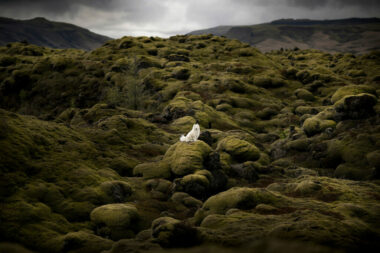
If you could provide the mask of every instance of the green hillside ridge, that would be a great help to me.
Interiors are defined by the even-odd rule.
[[[90,52],[74,49],[51,49],[23,43],[12,43],[0,48],[0,200],[0,250],[26,252],[161,252],[174,248],[174,252],[212,252],[275,252],[279,251],[326,252],[368,252],[379,247],[380,231],[380,107],[378,100],[380,89],[380,52],[374,52],[358,56],[347,53],[331,54],[316,50],[279,50],[264,54],[245,43],[212,35],[185,35],[165,39],[154,37],[125,37],[107,42],[101,47]],[[192,143],[179,142],[180,135],[188,132],[197,120],[202,130],[199,140]]]
[[[368,53],[374,50],[379,50],[380,40],[380,18],[350,18],[352,19],[330,20],[287,19],[276,20],[268,23],[254,25],[236,26],[223,26],[190,32],[189,34],[197,35],[208,34],[212,34],[242,41],[254,46],[262,51],[267,52],[273,50],[300,48],[301,49],[318,49],[332,53],[341,52],[348,52],[356,54]]]
[[[59,22],[54,22],[41,17],[28,20],[19,20],[1,17],[0,18],[0,45],[4,47],[7,43],[14,42],[19,42],[26,41],[32,44],[53,48],[72,48],[88,50],[92,50],[99,47],[111,38],[94,33],[84,28],[67,23]]]

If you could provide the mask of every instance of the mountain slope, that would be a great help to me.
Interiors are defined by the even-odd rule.
[[[313,48],[330,52],[340,52],[363,53],[372,51],[380,48],[380,19],[376,18],[360,19],[362,18],[351,18],[353,19],[331,20],[301,20],[287,19],[277,20],[269,23],[247,26],[225,26],[196,31],[189,33],[194,35],[207,34],[209,33],[239,40],[250,44],[265,52],[272,50],[276,50],[297,47],[301,49]]]
[[[44,18],[36,18],[29,20],[16,20],[8,18],[0,18],[0,45],[4,45],[10,42],[15,42],[26,41],[32,44],[54,48],[74,48],[88,50],[94,49],[100,46],[111,38],[97,34],[96,34],[88,30],[71,24],[58,22],[54,22],[47,20]]]

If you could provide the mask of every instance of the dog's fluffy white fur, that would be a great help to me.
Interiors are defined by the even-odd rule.
[[[192,129],[186,136],[184,135],[181,136],[180,139],[181,142],[192,142],[197,141],[198,138],[200,134],[200,127],[198,123],[194,124]]]

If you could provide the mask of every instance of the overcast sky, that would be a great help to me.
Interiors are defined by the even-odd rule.
[[[29,19],[39,16],[52,20],[72,23],[89,29],[94,32],[116,38],[126,35],[138,36],[143,35],[167,37],[173,35],[186,33],[194,30],[208,28],[220,25],[245,25],[261,23],[283,18],[335,19],[353,17],[380,17],[380,0],[242,0],[0,0],[0,16],[21,19]]]

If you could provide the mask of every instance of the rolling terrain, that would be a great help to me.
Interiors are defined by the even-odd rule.
[[[350,52],[356,54],[368,53],[373,50],[379,50],[380,46],[380,19],[376,18],[350,18],[352,19],[332,20],[311,20],[283,19],[263,24],[243,26],[224,26],[195,31],[188,33],[193,35],[208,34],[213,34],[239,40],[248,43],[264,52],[283,49],[292,49],[296,47],[302,49],[318,49],[332,53],[337,52]]]
[[[91,50],[101,46],[103,44],[111,38],[96,34],[88,30],[71,24],[59,22],[53,22],[41,17],[28,20],[18,20],[0,17],[0,45],[3,46],[10,42],[21,42],[23,41],[40,46],[55,48],[74,48],[78,49]]]
[[[23,43],[12,43],[0,48],[0,249],[6,252],[104,252],[111,253],[134,252],[164,252],[168,249],[181,252],[223,252],[374,252],[380,247],[380,107],[378,100],[380,89],[380,52],[374,52],[358,56],[348,53],[332,54],[317,50],[281,50],[263,53],[246,43],[213,35],[184,35],[164,39],[156,37],[125,37],[107,42],[102,46],[89,52],[75,49],[51,49]],[[190,143],[180,142],[179,137],[190,130],[197,120],[201,126],[200,140]]]

